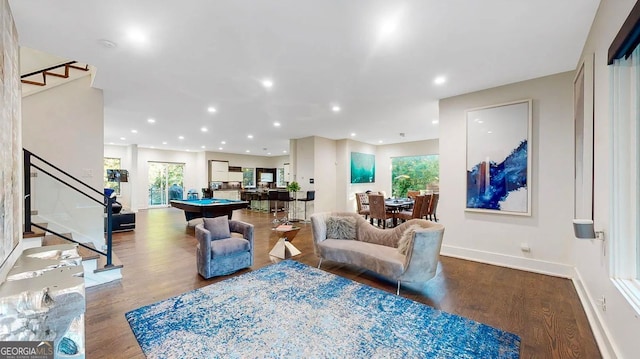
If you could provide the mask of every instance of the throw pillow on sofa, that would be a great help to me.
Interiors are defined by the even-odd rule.
[[[231,234],[227,215],[217,217],[213,218],[204,218],[204,228],[208,230],[211,236],[211,240],[217,240],[229,238],[231,237]]]
[[[356,219],[352,217],[346,217],[332,216],[327,219],[327,238],[336,239],[341,239],[356,240]]]
[[[425,229],[421,225],[415,224],[408,227],[403,233],[398,243],[398,250],[401,254],[406,255],[410,245],[412,242],[414,237],[414,233],[418,230]]]

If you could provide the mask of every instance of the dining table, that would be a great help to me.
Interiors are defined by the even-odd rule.
[[[414,205],[414,200],[407,198],[386,198],[385,201],[385,207],[387,211],[393,213],[393,227],[397,226],[397,219],[396,214],[400,212],[405,209],[409,209]]]

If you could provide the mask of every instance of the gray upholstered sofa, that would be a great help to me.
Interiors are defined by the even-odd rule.
[[[216,276],[225,275],[253,265],[254,237],[254,225],[236,220],[229,220],[225,214],[224,216],[212,218],[204,218],[203,223],[196,225],[195,230],[196,238],[198,242],[196,251],[197,268],[200,275],[206,279]]]
[[[397,294],[401,284],[420,291],[426,282],[435,276],[444,232],[443,225],[421,219],[412,219],[392,229],[380,229],[373,226],[358,214],[349,212],[328,212],[311,215],[315,254],[320,257],[319,268],[323,260],[328,260],[355,265],[373,271],[398,283]],[[331,232],[336,233],[331,227],[336,219],[349,218],[349,222],[355,223],[355,238],[351,239],[339,238],[331,238]],[[405,255],[398,248],[399,242],[401,242]],[[404,234],[406,239],[401,240]]]

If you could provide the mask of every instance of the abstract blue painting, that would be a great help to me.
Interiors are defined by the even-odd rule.
[[[466,211],[491,212],[506,214],[531,215],[531,194],[530,190],[531,164],[531,100],[524,100],[515,102],[469,110],[466,112],[467,130],[467,167],[466,174],[467,184]]]
[[[355,152],[351,152],[351,183],[375,183],[375,155]]]

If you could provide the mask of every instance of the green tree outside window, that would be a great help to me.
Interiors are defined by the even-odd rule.
[[[418,191],[427,189],[427,185],[437,185],[439,182],[439,155],[426,155],[424,156],[409,156],[392,158],[392,193],[394,197],[406,197],[409,190],[414,190]]]

